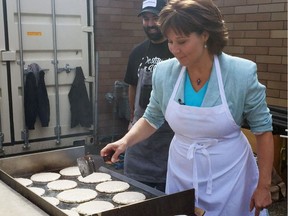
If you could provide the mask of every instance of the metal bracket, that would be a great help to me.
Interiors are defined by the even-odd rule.
[[[16,61],[16,51],[11,51],[1,50],[0,61],[4,62],[9,61]]]
[[[67,64],[62,68],[58,68],[58,73],[60,73],[64,71],[67,73],[70,73],[71,71],[76,69],[77,68],[73,68],[69,66],[71,65]]]
[[[51,62],[53,65],[58,64],[58,60],[56,61],[52,60]],[[56,63],[55,64],[55,62],[56,62]]]
[[[2,133],[0,133],[0,154],[3,154],[4,152],[3,146],[4,138],[4,134]]]
[[[17,63],[17,65],[21,65],[21,61],[18,60]],[[23,65],[25,65],[25,61],[22,61]]]
[[[95,78],[91,76],[87,76],[89,77],[85,77],[85,82],[92,83],[94,82]]]
[[[82,26],[82,31],[85,32],[93,33],[94,31],[94,27],[92,26],[84,26],[83,28]]]
[[[60,137],[61,133],[61,127],[62,126],[58,125],[54,128],[54,132],[57,138],[56,143],[56,145],[60,145],[61,143]]]
[[[29,131],[27,129],[23,129],[25,130],[21,131],[21,136],[24,141],[23,148],[25,150],[30,148],[29,139]]]
[[[282,173],[285,169],[286,167],[287,169],[287,141],[284,139],[287,139],[288,137],[287,135],[280,135],[281,138],[283,138],[282,146],[280,150],[280,166],[279,168]],[[288,132],[288,129],[285,129],[286,132]]]

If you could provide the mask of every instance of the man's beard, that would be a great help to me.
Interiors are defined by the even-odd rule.
[[[158,27],[143,27],[144,31],[149,39],[156,42],[162,40],[163,38],[163,36],[161,32]],[[153,31],[153,33],[149,32],[150,29],[154,29],[158,31],[154,33]]]

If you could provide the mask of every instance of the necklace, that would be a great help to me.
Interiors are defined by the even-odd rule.
[[[200,85],[201,83],[201,79],[197,79],[196,83],[197,81],[197,85]]]

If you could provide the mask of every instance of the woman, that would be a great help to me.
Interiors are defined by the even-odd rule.
[[[195,187],[196,197],[196,205],[205,210],[207,216],[230,216],[265,215],[265,211],[260,211],[271,204],[270,186],[273,161],[272,119],[266,104],[265,87],[258,82],[256,64],[248,60],[231,56],[224,53],[222,51],[227,42],[228,35],[219,10],[210,0],[171,0],[159,15],[159,22],[161,30],[168,40],[169,48],[176,58],[158,63],[153,74],[153,88],[148,106],[143,116],[123,138],[106,146],[101,152],[103,156],[115,151],[111,161],[116,161],[120,153],[124,152],[126,148],[146,138],[155,132],[166,119],[175,134],[170,146],[169,153],[166,189],[166,193],[170,194]],[[247,139],[241,131],[241,126],[246,120],[257,139],[258,168]]]

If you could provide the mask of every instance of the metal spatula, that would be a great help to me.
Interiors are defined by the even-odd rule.
[[[104,165],[105,165],[104,158],[99,155],[86,155],[83,157],[77,158],[77,164],[79,169],[82,176],[83,177],[85,177],[93,173],[93,172],[97,172],[100,167]]]

